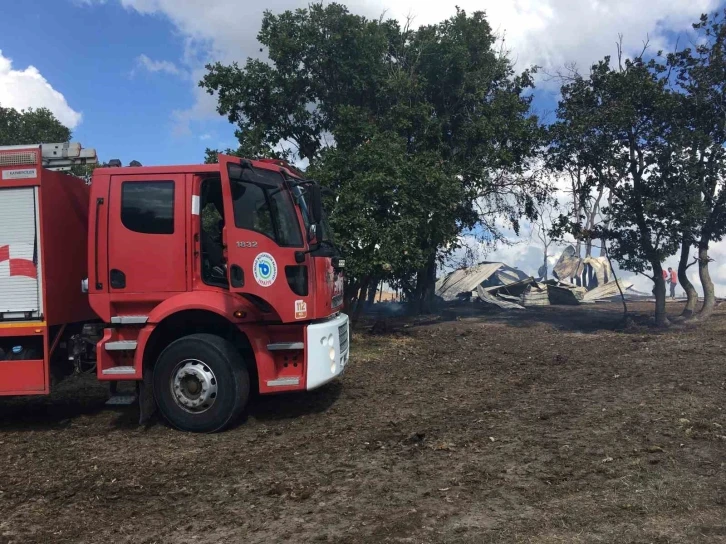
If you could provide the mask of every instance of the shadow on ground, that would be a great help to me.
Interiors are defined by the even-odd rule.
[[[464,321],[498,323],[517,328],[531,328],[546,324],[557,330],[587,334],[594,334],[605,331],[630,332],[639,332],[654,325],[653,315],[654,305],[648,302],[628,302],[628,321],[624,320],[623,308],[620,302],[604,302],[577,306],[556,305],[540,307],[532,307],[522,310],[509,310],[473,303],[454,304],[446,306],[438,314],[419,316],[387,316],[381,313],[365,315],[354,329],[359,332],[377,334],[404,333],[412,327],[425,327],[447,322]],[[667,311],[670,317],[678,316],[684,307],[681,301],[667,303]]]
[[[48,397],[16,397],[0,399],[0,431],[15,432],[47,431],[64,429],[80,418],[94,416],[104,412],[113,416],[108,425],[115,429],[149,428],[159,424],[166,425],[157,412],[145,425],[139,426],[139,410],[137,402],[126,406],[109,406],[105,404],[109,397],[108,389],[89,375],[62,382]],[[249,418],[264,421],[294,419],[301,416],[323,413],[331,407],[339,397],[342,389],[340,382],[333,382],[315,391],[262,396],[256,395],[250,399],[250,403],[239,423],[243,424]],[[133,394],[133,386],[124,383],[118,391]]]
[[[249,407],[246,417],[252,417],[261,421],[266,421],[294,419],[304,415],[318,414],[326,411],[334,404],[341,394],[342,388],[340,381],[336,381],[314,391],[261,396],[254,398]]]

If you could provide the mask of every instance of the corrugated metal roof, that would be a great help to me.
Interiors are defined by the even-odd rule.
[[[504,263],[483,263],[469,268],[456,270],[438,282],[436,286],[436,294],[447,301],[454,301],[460,293],[470,292],[504,266]]]
[[[455,301],[459,294],[475,291],[477,287],[491,278],[496,274],[495,284],[501,284],[506,285],[527,278],[527,275],[520,271],[500,262],[482,262],[475,266],[464,269],[456,270],[437,282],[436,287],[436,294],[447,301]]]

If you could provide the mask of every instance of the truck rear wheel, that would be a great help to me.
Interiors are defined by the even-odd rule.
[[[240,354],[230,342],[211,334],[195,334],[175,340],[161,353],[154,368],[154,393],[160,412],[169,423],[178,429],[191,432],[214,432],[222,430],[237,419],[248,401],[250,388],[248,371]]]

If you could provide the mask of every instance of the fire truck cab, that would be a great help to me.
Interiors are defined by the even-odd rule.
[[[94,371],[99,380],[110,382],[113,392],[118,381],[136,381],[143,419],[156,407],[167,421],[183,431],[210,432],[223,429],[238,417],[253,390],[263,394],[314,389],[341,375],[348,361],[348,317],[340,311],[343,303],[343,263],[334,244],[322,208],[319,186],[285,163],[271,160],[255,161],[219,155],[219,163],[206,165],[96,168],[90,182],[52,169],[52,161],[43,162],[46,145],[0,149],[0,395],[48,394],[54,381],[75,373]]]

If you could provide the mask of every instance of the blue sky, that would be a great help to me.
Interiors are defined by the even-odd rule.
[[[150,58],[177,59],[184,55],[184,39],[164,15],[143,15],[114,2],[92,5],[84,5],[64,0],[45,0],[32,10],[23,2],[8,2],[3,7],[3,18],[13,24],[4,24],[0,39],[1,55],[12,60],[13,68],[20,70],[30,65],[35,66],[52,87],[63,94],[71,108],[82,113],[82,120],[73,131],[73,138],[87,147],[95,147],[101,159],[119,158],[125,163],[135,159],[145,164],[202,162],[205,146],[234,145],[233,128],[224,118],[212,118],[194,124],[189,133],[181,132],[172,112],[187,109],[194,100],[191,80],[164,71],[152,72],[140,66],[138,58],[143,54]]]
[[[137,159],[144,164],[191,163],[202,161],[205,147],[222,148],[235,145],[234,128],[214,112],[214,100],[195,87],[206,60],[243,61],[247,56],[260,54],[255,38],[264,7],[279,11],[307,5],[307,0],[271,0],[257,4],[244,0],[37,0],[30,2],[3,2],[3,20],[7,21],[0,36],[0,103],[17,107],[46,105],[59,114],[82,115],[80,122],[73,122],[74,139],[89,147],[95,147],[101,159],[119,158],[125,163]],[[652,0],[641,5],[629,0],[610,0],[606,3],[583,0],[512,0],[504,3],[487,0],[442,0],[434,6],[423,6],[411,0],[349,0],[351,10],[374,17],[387,10],[386,15],[403,19],[409,14],[416,15],[415,23],[432,23],[452,15],[457,4],[470,11],[485,8],[494,28],[504,36],[520,68],[536,62],[551,70],[569,61],[585,67],[604,54],[613,53],[618,32],[625,33],[627,50],[635,51],[648,34],[656,47],[667,45],[703,11],[719,5],[713,0]],[[31,83],[27,89],[11,77],[3,84],[2,62],[12,62],[9,76],[24,76],[31,65],[53,91],[62,95],[42,98]],[[551,111],[556,105],[556,90],[543,82],[534,107],[539,113]]]
[[[277,12],[306,6],[309,0],[80,0],[4,0],[2,9],[3,29],[0,35],[0,105],[19,108],[46,106],[74,130],[74,139],[87,147],[95,147],[101,159],[119,158],[125,164],[135,159],[146,165],[199,163],[203,160],[205,148],[235,147],[234,128],[215,112],[215,100],[197,87],[207,61],[244,62],[247,57],[261,55],[256,37],[265,8]],[[382,14],[403,21],[413,15],[413,25],[438,23],[454,14],[457,5],[469,12],[483,9],[520,70],[535,63],[550,73],[572,62],[583,71],[606,54],[615,55],[618,35],[623,34],[626,55],[639,53],[644,39],[650,38],[651,50],[672,49],[676,36],[683,36],[703,12],[724,8],[721,0],[527,0],[439,0],[433,4],[414,0],[341,0],[355,13],[378,19]],[[542,254],[536,243],[521,238],[520,243],[502,247],[486,256],[532,272],[541,264]],[[557,86],[540,77],[534,108],[540,115],[556,107]],[[726,241],[712,248],[712,256],[717,260],[712,269],[720,293],[726,286]]]

